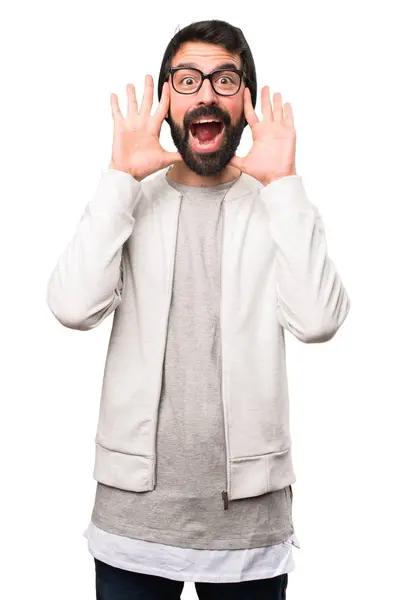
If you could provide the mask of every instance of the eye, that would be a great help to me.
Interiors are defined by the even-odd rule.
[[[232,84],[234,83],[232,78],[226,75],[220,76],[217,80],[218,83],[227,84],[225,83]]]

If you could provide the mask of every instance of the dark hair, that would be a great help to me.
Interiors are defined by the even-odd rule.
[[[221,20],[207,20],[192,23],[177,32],[169,43],[165,51],[161,64],[158,82],[158,99],[160,100],[164,82],[167,81],[173,57],[174,57],[183,43],[190,41],[207,43],[219,45],[225,48],[230,53],[239,55],[242,63],[241,67],[244,72],[244,82],[250,91],[253,108],[256,104],[257,88],[256,71],[253,57],[249,46],[241,29]],[[168,115],[165,120],[169,123]]]

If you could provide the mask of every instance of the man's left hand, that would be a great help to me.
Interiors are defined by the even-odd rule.
[[[273,97],[274,105],[272,110],[270,100],[269,86],[264,86],[261,92],[262,112],[263,118],[260,122],[252,105],[250,91],[246,87],[244,94],[244,113],[252,132],[253,144],[247,156],[242,158],[235,155],[228,164],[239,169],[260,181],[264,186],[279,178],[290,175],[296,175],[295,160],[296,133],[294,127],[293,113],[290,103],[285,103],[283,112],[281,93],[275,93]]]

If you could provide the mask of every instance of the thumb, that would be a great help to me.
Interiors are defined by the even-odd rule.
[[[244,163],[244,159],[235,155],[231,160],[229,163],[232,166],[239,169],[240,171],[244,171],[244,167],[243,169]]]
[[[165,160],[165,164],[169,165],[184,161],[180,153],[178,152],[166,152],[164,156]]]
[[[180,152],[168,152],[167,157],[167,159],[171,161],[171,163],[181,162],[183,159],[181,154],[178,153]]]

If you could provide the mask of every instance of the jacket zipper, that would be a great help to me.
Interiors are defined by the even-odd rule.
[[[228,451],[227,426],[226,425],[227,421],[224,400],[224,389],[223,384],[224,380],[223,373],[223,347],[222,320],[223,288],[222,290],[223,282],[223,273],[224,251],[224,225],[225,217],[223,200],[221,206],[222,212],[222,241],[221,264],[220,274],[221,290],[220,313],[220,323],[221,345],[221,393],[224,422],[225,445],[226,451],[226,464],[227,486],[228,490],[229,488]],[[228,510],[228,491],[224,489],[221,493],[223,502],[224,510]]]

